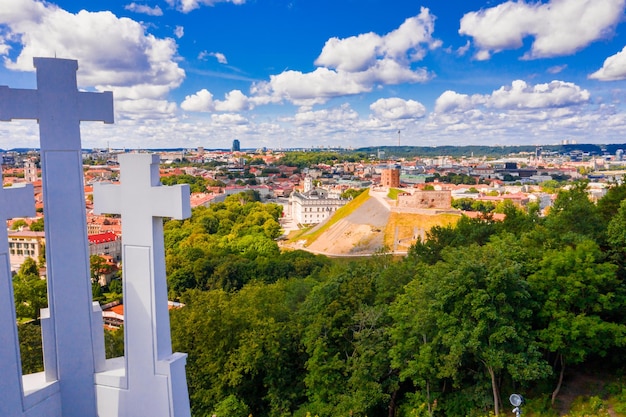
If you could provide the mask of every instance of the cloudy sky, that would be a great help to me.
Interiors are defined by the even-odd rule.
[[[533,1],[460,0],[100,0],[0,0],[0,84],[15,88],[36,88],[33,56],[77,59],[79,88],[89,91],[114,91],[116,124],[82,123],[82,135],[84,147],[143,148],[184,147],[229,148],[236,137],[244,148],[353,147],[402,144],[420,146],[477,144],[488,145],[551,144],[567,140],[583,143],[626,143],[626,0],[555,0]],[[38,147],[37,124],[33,121],[0,122],[0,148]]]

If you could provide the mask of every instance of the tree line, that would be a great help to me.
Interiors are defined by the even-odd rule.
[[[540,217],[537,210],[524,211],[509,203],[502,207],[507,219],[495,223],[488,214],[479,219],[462,218],[455,226],[435,227],[412,247],[408,256],[399,260],[385,254],[349,262],[329,259],[299,251],[281,252],[276,243],[279,208],[231,197],[224,203],[195,211],[190,220],[168,222],[165,227],[170,295],[179,297],[186,307],[171,312],[174,350],[188,352],[187,375],[194,416],[436,416],[477,416],[502,413],[503,399],[515,390],[535,399],[548,410],[557,398],[568,369],[602,359],[605,364],[618,366],[626,341],[626,324],[623,316],[626,239],[626,186],[614,186],[596,205],[589,200],[584,181],[566,190],[561,190],[548,216]]]
[[[478,416],[503,413],[502,399],[515,391],[532,400],[529,404],[549,414],[570,369],[580,366],[600,366],[598,361],[622,375],[626,331],[623,309],[626,293],[626,185],[614,186],[596,205],[588,199],[584,181],[560,191],[549,214],[542,218],[534,206],[528,211],[507,203],[499,209],[507,215],[503,222],[495,222],[488,213],[474,220],[463,216],[455,226],[434,227],[399,260],[383,252],[375,256],[351,261],[331,259],[301,251],[281,251],[279,247],[281,206],[257,202],[251,192],[228,197],[225,202],[194,209],[189,220],[168,220],[164,226],[169,296],[184,303],[185,307],[171,311],[173,349],[188,353],[187,374],[193,416],[265,417],[348,416]],[[37,335],[33,323],[19,325],[24,365],[36,367],[28,358],[41,355],[41,351],[28,351]],[[30,262],[15,276],[16,302],[24,303],[23,292],[36,283],[34,266]],[[35,305],[21,305],[20,315],[36,321]],[[120,334],[107,337],[111,354],[120,349]]]

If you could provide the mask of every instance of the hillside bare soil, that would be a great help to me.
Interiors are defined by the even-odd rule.
[[[385,247],[390,252],[400,254],[405,253],[418,237],[423,237],[425,232],[435,225],[449,224],[458,220],[459,215],[443,214],[429,214],[399,213],[393,212],[391,207],[395,202],[388,199],[386,190],[370,190],[369,198],[351,213],[331,226],[316,239],[306,247],[301,244],[293,247],[331,256],[366,256],[376,253]],[[311,234],[325,225],[323,223],[310,230]]]
[[[373,253],[382,248],[384,241],[384,230],[389,220],[390,212],[389,207],[376,198],[370,198],[352,213],[332,226],[305,249],[315,252],[338,256],[345,255],[365,255]]]

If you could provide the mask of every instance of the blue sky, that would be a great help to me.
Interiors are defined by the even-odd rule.
[[[626,45],[625,0],[551,0],[537,1],[423,0],[159,0],[137,1],[100,0],[80,1],[2,0],[0,11],[0,84],[16,88],[35,88],[33,56],[54,56],[79,60],[78,82],[81,90],[114,91],[116,122],[113,126],[92,122],[81,125],[84,147],[143,148],[184,147],[229,148],[236,137],[244,148],[349,147],[392,145],[490,145],[555,144],[566,140],[581,143],[626,143]],[[32,121],[0,122],[1,148],[38,147],[37,124]]]

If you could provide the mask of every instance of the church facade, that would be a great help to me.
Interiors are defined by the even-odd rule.
[[[306,177],[303,192],[293,192],[289,199],[292,217],[297,223],[305,225],[316,224],[320,223],[333,215],[337,210],[345,205],[349,201],[341,198],[340,195],[321,188],[313,187],[312,181],[312,177]]]

